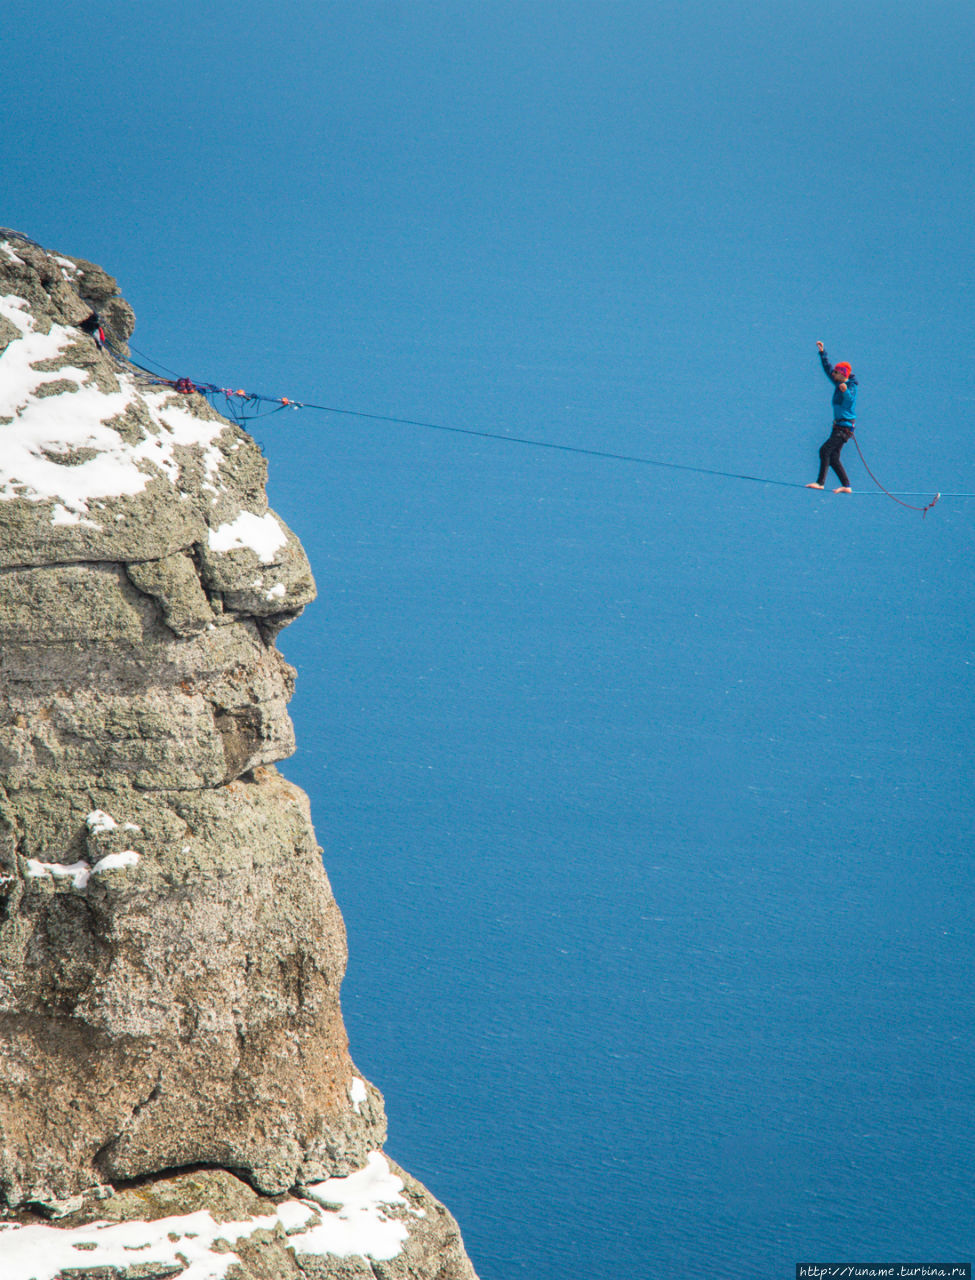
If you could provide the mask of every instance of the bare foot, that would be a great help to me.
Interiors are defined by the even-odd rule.
[[[851,487],[845,486],[841,486],[833,490],[834,493],[852,493]]]
[[[806,485],[807,488],[822,490],[824,487],[823,485],[815,482],[813,482]]]

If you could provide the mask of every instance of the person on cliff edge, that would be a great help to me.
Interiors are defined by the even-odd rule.
[[[841,448],[853,437],[855,426],[855,410],[858,386],[850,363],[840,362],[833,366],[829,362],[823,343],[819,341],[817,345],[823,369],[827,376],[835,384],[832,398],[833,420],[831,435],[819,449],[820,467],[817,480],[805,486],[814,489],[823,489],[828,469],[832,467],[840,483],[833,493],[852,493],[849,478],[840,459]]]

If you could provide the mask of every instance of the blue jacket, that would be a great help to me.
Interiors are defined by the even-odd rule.
[[[851,373],[847,381],[847,389],[844,393],[835,383],[832,399],[834,422],[853,429],[855,422],[855,413],[858,385],[855,375]],[[833,367],[830,363],[825,350],[820,353],[820,358],[825,374],[832,381]]]

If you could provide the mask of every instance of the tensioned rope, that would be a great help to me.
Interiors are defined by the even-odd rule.
[[[246,402],[271,404],[276,407],[267,412],[276,412],[282,408],[308,409],[344,416],[440,431],[613,460],[788,487],[804,487],[799,483],[660,460],[641,455],[624,454],[503,433],[393,416],[318,404],[281,397],[273,397],[193,382],[183,377],[174,381],[160,378],[149,371],[139,369],[159,384],[171,386],[182,393],[197,392],[209,395],[216,394],[232,399],[239,398]],[[243,415],[234,413],[236,421],[248,421],[264,415]],[[135,362],[125,360],[106,342],[115,357],[130,365]]]
[[[110,343],[105,343],[116,360],[150,379],[156,385],[166,385],[183,394],[198,393],[210,396],[222,396],[234,420],[241,424],[287,408],[306,409],[367,420],[414,427],[599,458],[784,487],[805,488],[803,483],[662,460],[642,455],[620,453],[515,435],[319,404],[282,397],[272,397],[237,389],[219,387],[214,384],[194,382],[187,378],[163,378],[120,354]],[[876,479],[863,457],[859,444],[855,442],[866,470],[880,491],[909,509],[919,511],[924,515],[942,498],[975,498],[975,493],[938,493],[923,507],[903,502],[900,498],[913,496],[930,497],[930,492],[889,491]],[[247,408],[255,409],[260,405],[274,406],[262,412],[246,412]],[[869,497],[871,490],[853,490],[854,495]],[[152,363],[158,363],[132,347],[133,351]]]

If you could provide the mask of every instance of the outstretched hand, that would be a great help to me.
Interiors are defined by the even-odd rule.
[[[817,341],[816,345],[818,349],[821,353],[825,350],[823,341]]]

